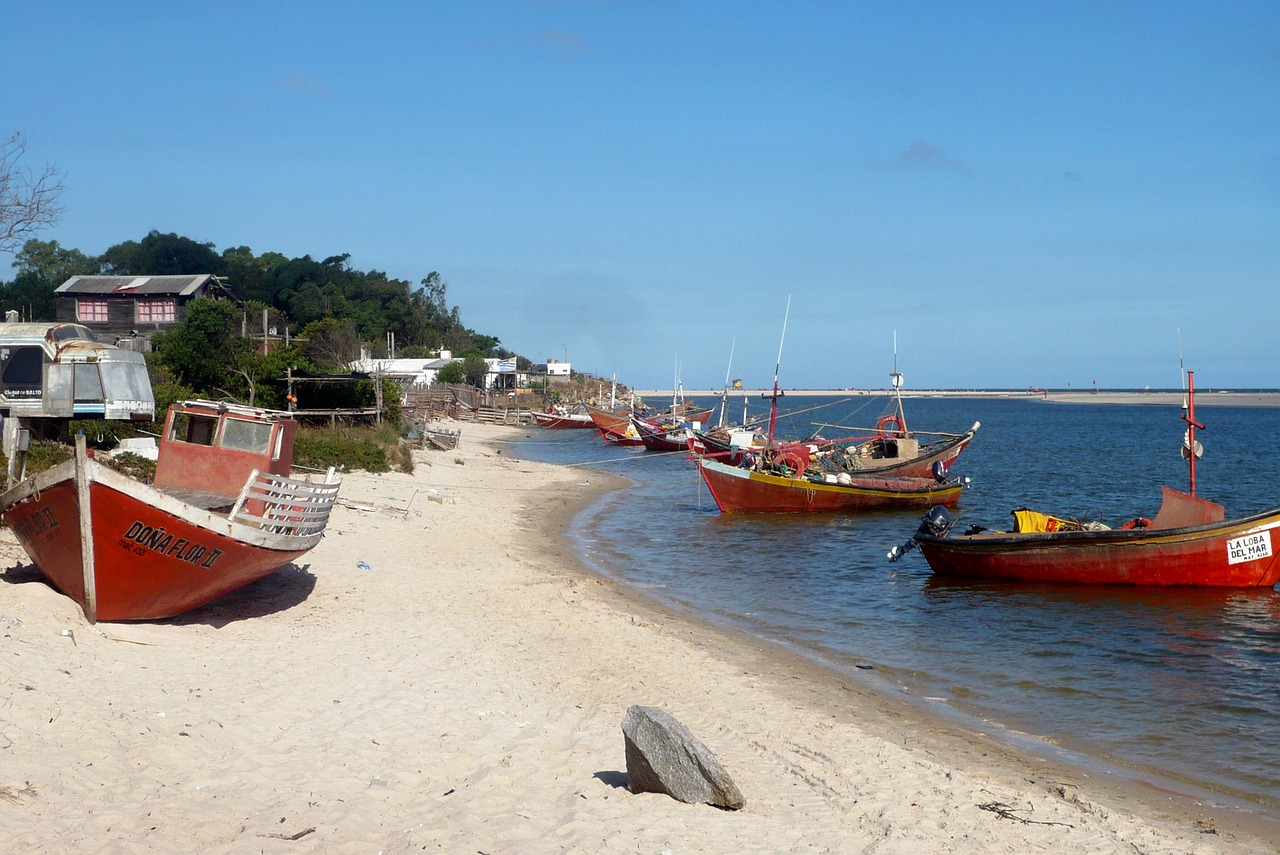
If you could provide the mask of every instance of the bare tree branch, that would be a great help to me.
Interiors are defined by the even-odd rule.
[[[40,229],[57,222],[64,210],[56,203],[64,189],[60,175],[54,167],[48,165],[39,173],[20,167],[19,162],[27,150],[25,136],[19,131],[0,144],[0,252],[13,251]]]

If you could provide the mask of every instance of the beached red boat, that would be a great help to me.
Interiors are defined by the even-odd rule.
[[[957,535],[952,517],[943,510],[931,510],[912,538],[889,553],[891,561],[917,545],[935,574],[988,579],[1068,583],[1216,587],[1273,587],[1280,579],[1280,561],[1276,558],[1275,530],[1280,527],[1280,507],[1228,521],[1222,505],[1195,496],[1194,463],[1199,450],[1194,431],[1204,427],[1195,421],[1193,372],[1188,373],[1188,410],[1182,417],[1188,424],[1184,453],[1189,462],[1190,490],[1186,493],[1163,486],[1163,505],[1153,519],[1134,519],[1116,529],[1016,508],[1014,532],[992,531],[975,527]]]
[[[89,457],[81,435],[73,459],[24,480],[0,496],[0,511],[35,565],[56,588],[79,603],[90,622],[159,619],[181,614],[270,574],[312,549],[320,541],[340,486],[332,471],[318,479],[289,476],[296,423],[286,413],[194,400],[171,406],[160,441],[155,484],[149,485],[115,471]]]

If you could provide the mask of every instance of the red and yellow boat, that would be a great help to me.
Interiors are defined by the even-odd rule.
[[[1226,521],[1223,505],[1195,496],[1195,461],[1200,452],[1194,404],[1194,372],[1188,372],[1187,412],[1181,418],[1189,424],[1182,451],[1189,464],[1189,492],[1162,487],[1163,503],[1153,519],[1136,518],[1115,529],[1015,508],[1013,531],[993,531],[974,526],[962,533],[953,532],[956,524],[945,510],[932,509],[909,541],[888,554],[892,561],[917,545],[935,574],[942,576],[1034,582],[1203,587],[1273,587],[1280,579],[1280,561],[1277,557],[1276,533],[1280,526],[1280,507]]]

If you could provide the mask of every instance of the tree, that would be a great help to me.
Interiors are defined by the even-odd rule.
[[[226,261],[214,251],[213,243],[202,243],[173,233],[163,234],[154,229],[140,242],[129,241],[110,247],[102,256],[103,273],[125,276],[220,274],[225,273]]]
[[[436,374],[435,381],[439,383],[454,384],[460,384],[466,380],[466,371],[461,361],[452,361],[440,369]]]
[[[0,145],[0,252],[12,251],[41,228],[52,225],[57,222],[64,210],[56,204],[64,189],[59,173],[53,166],[47,166],[39,173],[22,168],[19,164],[27,149],[25,135],[16,132]]]
[[[309,324],[301,330],[300,337],[306,341],[302,346],[302,352],[319,367],[327,369],[345,370],[350,363],[359,359],[362,342],[353,324],[349,321],[331,317],[327,317]]]
[[[482,356],[474,355],[468,355],[463,358],[462,363],[467,384],[478,388],[484,388],[488,369],[487,363]]]
[[[249,340],[238,337],[239,310],[230,302],[201,297],[187,303],[185,316],[176,326],[155,336],[153,345],[163,363],[171,370],[178,381],[202,393],[209,393],[228,386],[228,379],[240,363],[243,351],[253,347]]]
[[[19,272],[12,283],[0,284],[0,312],[14,309],[27,320],[55,320],[55,289],[75,275],[90,275],[98,272],[98,261],[77,250],[63,248],[55,241],[44,242],[32,239],[25,242],[15,256],[14,266]]]

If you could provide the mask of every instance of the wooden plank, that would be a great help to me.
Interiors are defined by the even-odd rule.
[[[84,589],[84,610],[86,618],[90,624],[95,624],[97,619],[96,584],[96,572],[93,547],[90,490],[86,437],[81,431],[76,435],[75,456],[75,482],[79,512],[79,531]]]

